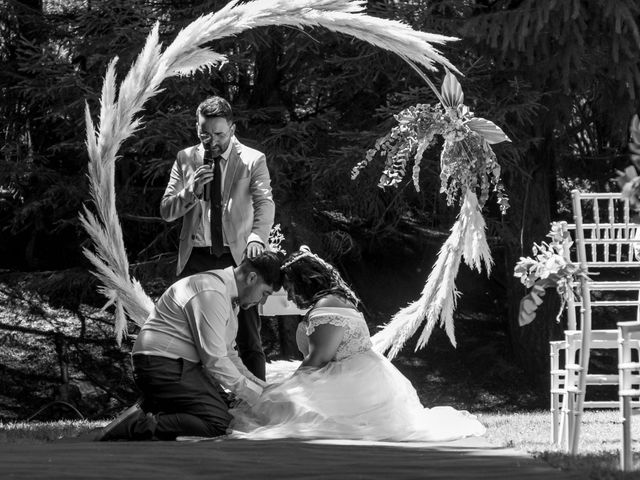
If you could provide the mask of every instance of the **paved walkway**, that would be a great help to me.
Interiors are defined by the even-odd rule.
[[[382,479],[386,480],[421,479],[510,479],[524,480],[533,479],[579,479],[577,475],[567,474],[512,449],[496,448],[480,437],[444,443],[396,443],[341,441],[322,441],[306,442],[290,440],[250,441],[228,439],[197,442],[125,442],[101,443],[70,439],[40,444],[0,444],[0,479],[129,479],[133,480],[250,479]]]

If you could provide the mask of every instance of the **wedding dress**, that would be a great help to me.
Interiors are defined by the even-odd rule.
[[[323,438],[390,441],[445,441],[485,433],[485,427],[471,414],[448,407],[423,408],[416,391],[408,380],[384,356],[373,350],[367,325],[361,313],[352,308],[339,307],[313,309],[307,319],[299,324],[297,335],[298,347],[305,356],[308,352],[308,337],[318,325],[326,323],[344,327],[344,335],[333,360],[321,368],[301,368],[285,380],[267,387],[255,406],[244,405],[232,410],[231,437],[253,439],[292,438]]]

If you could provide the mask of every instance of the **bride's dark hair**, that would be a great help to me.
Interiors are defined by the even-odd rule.
[[[311,253],[309,249],[302,246],[299,251],[291,254],[284,262],[282,267],[283,279],[283,284],[291,283],[294,287],[295,293],[307,304],[303,307],[309,307],[316,303],[320,298],[332,294],[340,296],[357,306],[360,300],[343,279],[337,269],[316,255]]]

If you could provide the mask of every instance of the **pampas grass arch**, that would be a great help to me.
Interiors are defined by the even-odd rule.
[[[283,25],[298,27],[322,27],[335,32],[352,36],[398,55],[420,74],[443,103],[443,98],[426,76],[423,70],[436,70],[436,64],[458,71],[433,45],[455,40],[450,37],[416,31],[402,22],[372,17],[363,13],[366,2],[358,0],[258,0],[241,4],[234,0],[218,11],[198,18],[181,31],[170,45],[162,51],[159,41],[159,27],[157,23],[148,36],[144,47],[117,90],[115,72],[116,57],[108,65],[102,89],[98,127],[94,125],[88,105],[85,110],[89,164],[90,194],[95,207],[95,213],[84,207],[79,219],[93,241],[94,251],[84,248],[83,252],[95,268],[94,273],[102,284],[100,290],[115,307],[115,333],[118,344],[127,331],[127,318],[142,326],[154,304],[138,281],[131,276],[121,229],[115,205],[114,170],[118,151],[123,142],[143,126],[139,114],[147,100],[159,92],[160,85],[166,77],[189,74],[225,62],[225,56],[200,46],[214,40],[235,35],[245,30],[264,26]],[[381,351],[391,350],[392,357],[423,321],[432,301],[423,294],[423,298],[402,315],[373,337],[375,346]],[[461,253],[453,252],[461,246],[450,239],[443,247],[444,263],[459,262]],[[465,208],[478,211],[474,193],[465,195]],[[444,301],[447,316],[452,316],[455,298]],[[430,321],[423,332],[422,343],[431,331],[434,322]],[[462,239],[468,230],[460,226],[454,238]],[[428,281],[424,291],[432,287]],[[448,330],[453,342],[452,327]],[[453,285],[453,277],[446,285]]]

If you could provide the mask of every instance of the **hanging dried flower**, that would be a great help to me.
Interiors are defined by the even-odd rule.
[[[386,159],[379,183],[380,187],[396,186],[404,179],[410,160],[414,162],[412,177],[415,188],[419,191],[420,162],[424,151],[434,143],[438,134],[444,138],[444,145],[441,155],[441,192],[446,194],[448,204],[460,203],[469,188],[479,195],[479,206],[483,207],[492,189],[496,192],[501,213],[505,213],[509,205],[500,176],[501,168],[490,145],[510,140],[499,127],[489,120],[474,117],[473,113],[463,103],[464,97],[461,86],[454,75],[447,71],[441,90],[442,103],[435,106],[419,104],[407,108],[394,116],[398,123],[389,133],[377,140],[373,148],[368,151],[364,159],[351,170],[353,179],[378,155]]]

